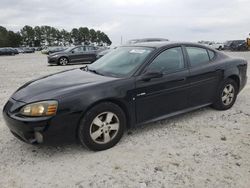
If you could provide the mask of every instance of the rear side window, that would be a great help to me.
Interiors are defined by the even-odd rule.
[[[202,65],[208,63],[209,61],[210,60],[206,49],[197,47],[186,47],[187,51],[190,61],[191,66],[193,67]]]
[[[169,49],[168,49],[164,51],[156,57],[150,65],[149,64],[148,70],[153,71],[157,71],[165,73],[174,72],[184,68],[184,61],[181,47],[177,47]]]

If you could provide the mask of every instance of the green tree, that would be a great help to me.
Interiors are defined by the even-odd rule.
[[[97,41],[97,35],[95,30],[94,29],[90,29],[89,31],[90,41],[91,42],[93,43]]]
[[[81,42],[81,38],[79,30],[77,28],[73,28],[71,32],[71,36],[74,42],[74,44],[80,44]]]
[[[34,29],[30,26],[27,25],[25,26],[21,29],[21,33],[23,40],[24,45],[33,46],[34,44],[35,37],[35,33]]]
[[[35,35],[34,46],[39,47],[40,47],[43,41],[42,38],[43,33],[42,32],[41,28],[39,26],[35,26],[34,29]]]
[[[16,33],[12,31],[9,31],[5,28],[1,26],[0,27],[0,47],[17,47],[21,45],[22,39],[22,38],[19,32]]]
[[[112,43],[112,42],[108,36],[104,33],[103,34],[103,42],[107,44],[109,47]]]
[[[7,46],[7,40],[8,32],[6,28],[1,26],[0,27],[0,47],[4,47]]]
[[[90,35],[89,30],[87,27],[80,27],[79,30],[79,34],[82,41],[80,41],[85,43],[83,44],[89,44]]]
[[[49,46],[53,45],[55,41],[54,42],[55,38],[54,40],[55,36],[55,32],[54,29],[50,26],[41,26],[42,38],[44,45],[49,45]]]
[[[20,33],[16,33],[12,31],[8,31],[8,35],[7,37],[8,45],[6,46],[13,47],[18,47],[20,46],[22,41],[22,37],[21,37]]]
[[[56,28],[49,26],[36,26],[33,28],[27,25],[22,28],[20,32],[8,31],[5,27],[0,26],[0,47],[7,47],[9,46],[14,47],[22,45],[30,46],[57,45],[68,45],[73,43],[78,44],[84,43],[85,44],[96,43],[99,45],[107,44],[105,45],[111,45],[112,42],[106,34],[100,30],[96,31],[93,29],[89,29],[86,27],[74,28],[69,32],[63,29],[61,31]]]
[[[65,45],[63,46],[68,45],[72,43],[71,36],[70,32],[67,31],[63,29],[60,31],[60,33],[62,37],[62,44]]]

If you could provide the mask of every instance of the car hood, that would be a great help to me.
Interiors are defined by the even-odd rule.
[[[50,56],[59,55],[66,54],[66,52],[64,52],[64,50],[61,51],[50,53],[49,57]]]
[[[75,90],[84,88],[98,84],[112,81],[118,79],[118,78],[109,77],[103,76],[89,72],[79,69],[74,69],[65,71],[50,75],[28,82],[22,86],[13,94],[11,98],[15,99],[15,100],[27,103],[37,101],[53,99],[58,99],[62,98],[64,94],[67,94]]]

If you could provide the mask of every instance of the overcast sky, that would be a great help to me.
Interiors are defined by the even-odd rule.
[[[120,44],[121,36],[123,37],[123,42],[134,38],[157,37],[167,38],[176,41],[187,41],[210,40],[222,41],[230,39],[245,39],[250,34],[250,16],[249,14],[250,0],[53,0],[1,0],[0,7],[0,25],[12,30],[17,31],[25,25],[29,25],[33,26],[40,25],[48,25],[56,27],[60,29],[64,28],[70,31],[74,27],[86,26],[90,28],[99,29],[107,33],[115,45]]]

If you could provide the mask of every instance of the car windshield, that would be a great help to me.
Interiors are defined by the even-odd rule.
[[[99,73],[103,75],[118,77],[125,77],[129,75],[139,66],[143,63],[146,58],[153,50],[153,48],[139,47],[120,47],[110,52],[101,58],[90,65],[88,69]]]

